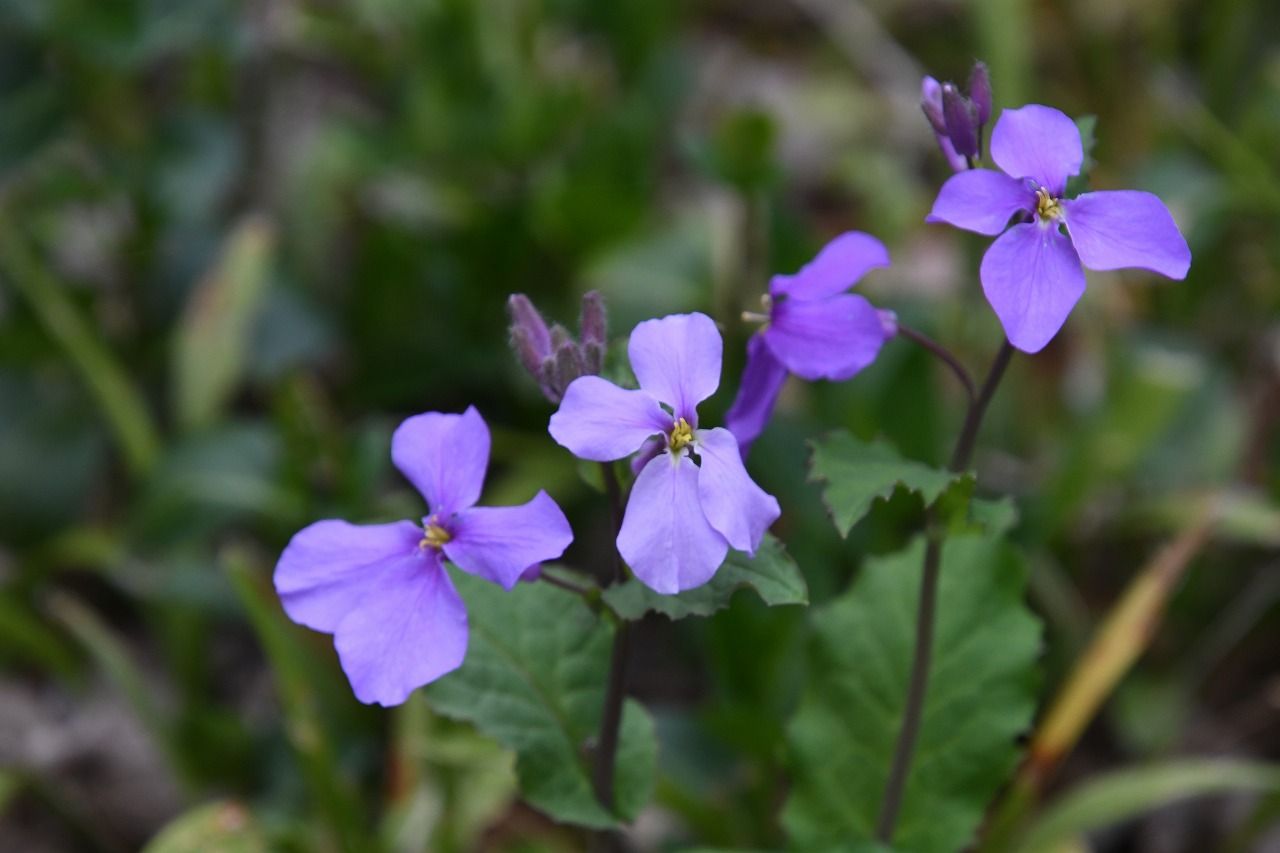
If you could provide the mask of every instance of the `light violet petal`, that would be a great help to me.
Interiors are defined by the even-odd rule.
[[[1166,206],[1156,195],[1140,191],[1105,191],[1082,194],[1075,199],[1062,202],[1066,224],[1073,243],[1085,267],[1095,270],[1110,270],[1133,267],[1147,269],[1174,279],[1184,279],[1191,261],[1190,250]]]
[[[467,653],[468,627],[465,607],[436,552],[430,549],[388,565],[383,578],[339,624],[335,633],[335,648],[357,698],[363,703],[391,706],[403,703],[412,691],[459,667]]]
[[[522,506],[504,507],[475,507],[459,513],[450,523],[452,539],[443,546],[444,552],[459,568],[509,589],[513,587],[531,565],[560,557],[573,539],[573,533],[567,520],[555,501],[541,490],[532,500]]]
[[[558,410],[550,419],[549,431],[554,440],[580,458],[596,461],[611,461],[633,454],[649,437],[670,428],[672,419],[651,395],[643,391],[623,389],[597,376],[583,376],[569,384]]]
[[[447,514],[475,505],[481,493],[490,451],[490,435],[487,425],[474,407],[469,407],[463,414],[425,413],[408,418],[397,428],[392,439],[392,458],[395,465],[413,484],[425,498],[432,512]]]
[[[1070,312],[1085,290],[1085,278],[1079,259],[1068,238],[1055,226],[1036,222],[1013,226],[992,244],[981,262],[980,275],[985,295],[1000,320],[1011,345],[1027,353],[1038,352],[1058,333]]]
[[[993,235],[1001,233],[1007,226],[1011,217],[1019,211],[1032,211],[1036,202],[1034,190],[1023,181],[992,170],[977,169],[958,173],[946,181],[941,189],[930,213],[926,218],[926,222],[945,223],[980,234]]]
[[[332,633],[341,621],[359,602],[368,589],[380,583],[388,565],[417,553],[423,531],[419,526],[407,521],[386,524],[361,526],[338,520],[324,520],[312,524],[295,534],[281,555],[274,571],[274,584],[286,614],[295,622],[315,630]]]
[[[772,354],[762,334],[755,334],[748,343],[746,363],[737,395],[725,417],[725,424],[737,440],[741,455],[745,457],[752,443],[763,431],[771,415],[774,405],[787,377],[787,370]]]
[[[696,425],[696,405],[714,393],[719,386],[723,345],[719,331],[709,316],[699,313],[668,316],[639,323],[630,336],[628,352],[632,368],[641,388],[672,408],[676,416],[686,418],[691,425]]]
[[[701,462],[698,479],[698,489],[703,513],[711,526],[723,535],[733,549],[754,554],[764,534],[780,515],[780,508],[776,499],[764,491],[753,481],[743,465],[734,435],[726,428],[697,431],[697,447]]]
[[[882,242],[868,234],[860,232],[847,232],[833,239],[812,260],[793,275],[776,275],[770,281],[770,293],[775,296],[784,295],[793,300],[808,300],[821,299],[843,293],[873,268],[890,266],[889,252]]]
[[[698,491],[699,468],[686,456],[663,453],[651,461],[639,474],[633,486],[617,541],[619,552],[637,578],[660,594],[674,594],[707,583],[723,562],[729,547],[724,537],[710,526],[702,511]]]
[[[792,373],[809,380],[824,379],[840,381],[851,377],[874,361],[885,339],[885,331],[879,312],[863,297],[851,293],[816,302],[784,300],[774,304],[770,326],[762,334],[773,355]]]
[[[1079,132],[1074,122],[1060,110],[1033,104],[1021,108],[1003,111],[994,128],[990,144],[990,153],[996,164],[1011,177],[1032,179],[1056,196],[1061,196],[1068,178],[1079,173],[1083,160],[1083,150]]]

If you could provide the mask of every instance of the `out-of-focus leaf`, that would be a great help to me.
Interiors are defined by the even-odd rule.
[[[624,709],[615,773],[616,818],[598,804],[593,791],[587,746],[598,733],[610,660],[611,631],[575,594],[543,584],[520,584],[510,592],[457,571],[453,577],[468,606],[471,636],[464,666],[427,688],[428,701],[441,714],[470,722],[517,753],[517,771],[522,792],[529,803],[558,820],[603,829],[633,818],[648,800],[653,786],[657,750],[652,719],[638,702],[628,701]]]
[[[5,591],[0,592],[0,661],[6,661],[16,658],[39,664],[66,678],[75,670],[75,657],[62,636],[53,630],[15,596]]]
[[[609,588],[603,592],[604,601],[622,618],[636,620],[651,610],[674,620],[692,616],[707,616],[727,606],[735,593],[743,587],[752,588],[768,606],[808,604],[807,587],[798,566],[775,537],[767,533],[754,557],[733,550],[709,583],[676,595],[660,595],[635,579]]]
[[[174,389],[177,419],[186,429],[206,425],[216,418],[241,379],[253,321],[265,291],[274,238],[272,227],[264,218],[251,217],[243,221],[229,237],[220,260],[194,290],[180,324],[174,352]]]
[[[841,536],[847,536],[850,530],[870,509],[875,498],[888,499],[896,489],[903,488],[919,495],[927,506],[939,501],[944,495],[960,489],[956,498],[965,497],[973,486],[973,475],[939,470],[903,457],[884,441],[863,442],[845,431],[837,431],[813,441],[810,463],[810,481],[824,482],[823,499]]]
[[[971,841],[987,805],[1018,761],[1017,736],[1030,725],[1035,705],[1040,626],[1023,601],[1027,573],[1018,552],[997,538],[959,537],[944,543],[933,659],[919,737],[893,842],[894,848],[928,853],[964,849]],[[837,844],[871,840],[901,723],[911,665],[924,543],[919,541],[902,553],[870,561],[848,593],[816,612],[809,668],[815,675],[788,730],[795,758],[793,785],[782,819],[797,849],[818,850]]]
[[[143,853],[203,853],[208,850],[223,853],[266,853],[271,849],[266,837],[249,811],[241,804],[234,802],[214,802],[197,807],[170,821],[143,849]]]
[[[1126,820],[1165,804],[1186,798],[1237,791],[1280,792],[1280,766],[1253,762],[1205,759],[1177,761],[1145,767],[1124,769],[1094,778],[1066,794],[1030,827],[1013,848],[1020,853],[1033,853],[1050,849],[1076,836]]]

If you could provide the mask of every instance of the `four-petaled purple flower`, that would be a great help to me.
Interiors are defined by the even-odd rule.
[[[404,702],[411,691],[461,666],[467,648],[468,629],[466,609],[444,567],[445,557],[463,570],[510,589],[535,564],[561,556],[574,537],[559,506],[543,491],[522,507],[476,508],[489,458],[490,436],[485,422],[473,407],[462,414],[425,413],[409,418],[396,430],[392,442],[392,461],[427,500],[428,514],[420,524],[408,521],[360,526],[337,520],[318,521],[295,534],[276,566],[274,582],[286,613],[298,624],[333,635],[340,661],[359,701],[389,706]]]
[[[618,551],[639,579],[661,594],[673,594],[709,582],[731,548],[753,554],[768,527],[781,515],[777,501],[754,483],[743,466],[735,436],[724,428],[699,429],[696,406],[715,392],[720,380],[723,344],[715,324],[704,314],[671,315],[639,324],[629,338],[628,353],[640,390],[626,390],[594,375],[581,377],[570,385],[548,428],[554,439],[582,459],[608,462],[629,456],[648,444],[650,455],[636,477],[617,539]]]
[[[774,275],[769,283],[769,292],[762,300],[768,313],[760,318],[766,325],[748,343],[747,361],[737,396],[726,415],[726,425],[738,440],[744,457],[755,438],[763,431],[788,372],[809,380],[826,379],[840,382],[851,377],[873,362],[885,340],[897,333],[893,313],[876,309],[864,297],[844,292],[870,270],[890,265],[888,251],[880,241],[862,232],[849,232],[832,239],[817,256],[794,275]]]
[[[986,252],[979,271],[984,291],[1013,346],[1030,354],[1041,350],[1056,334],[1085,290],[1084,266],[1097,271],[1139,267],[1176,279],[1184,278],[1190,263],[1190,250],[1165,205],[1151,193],[1135,191],[1089,192],[1072,199],[1062,198],[1068,178],[1080,172],[1084,152],[1075,122],[1058,110],[1036,104],[1003,112],[993,131],[989,154],[1002,171],[976,169],[953,175],[943,186],[926,221],[943,222],[985,235],[1001,235]],[[1031,219],[1006,228],[1013,215],[1021,214]]]

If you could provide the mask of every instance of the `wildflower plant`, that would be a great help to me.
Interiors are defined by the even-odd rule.
[[[788,790],[779,818],[795,849],[885,849],[950,851],[1015,839],[1026,803],[1010,798],[991,820],[991,804],[1008,782],[1036,708],[1040,626],[1025,604],[1027,566],[1007,535],[1018,524],[1014,504],[983,492],[971,467],[985,414],[1017,352],[1036,353],[1058,334],[1085,287],[1084,269],[1142,268],[1177,279],[1189,271],[1190,250],[1162,201],[1137,190],[1065,194],[1087,153],[1075,123],[1057,109],[1033,104],[995,114],[990,78],[979,63],[964,91],[925,77],[921,106],[953,174],[940,189],[927,220],[995,237],[976,274],[1005,332],[980,382],[951,350],[849,289],[868,273],[891,263],[886,245],[862,230],[840,233],[795,273],[772,276],[761,312],[720,319],[746,335],[745,367],[722,427],[706,426],[699,413],[723,385],[723,337],[716,321],[704,313],[668,314],[636,324],[625,345],[636,388],[604,379],[609,340],[602,296],[585,295],[577,340],[518,293],[508,299],[511,347],[548,402],[547,452],[555,443],[583,462],[611,521],[603,552],[565,554],[574,536],[560,507],[544,492],[518,507],[477,508],[489,454],[489,430],[477,412],[420,414],[405,421],[392,438],[392,461],[428,501],[422,521],[362,526],[319,521],[298,532],[279,559],[274,582],[287,615],[307,627],[334,634],[338,657],[359,700],[394,706],[421,685],[436,711],[473,724],[516,752],[521,789],[530,803],[558,821],[597,830],[603,846],[650,801],[658,752],[655,723],[628,691],[636,622],[655,612],[671,619],[713,613],[747,586],[767,605],[807,605],[805,578],[782,542],[790,508],[759,486],[743,460],[771,419],[785,380],[856,382],[887,346],[919,345],[958,381],[964,409],[949,461],[943,468],[906,458],[884,440],[865,440],[839,429],[810,437],[809,473],[843,537],[881,500],[903,490],[917,496],[919,532],[903,550],[868,559],[854,584],[810,614],[808,662],[782,742],[764,750],[786,755]],[[983,168],[987,126],[994,119],[988,154],[999,170]]]

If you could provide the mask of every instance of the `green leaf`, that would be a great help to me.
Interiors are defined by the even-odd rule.
[[[233,802],[215,802],[196,807],[174,819],[143,848],[143,853],[195,853],[212,850],[222,853],[266,853],[270,848],[266,838],[250,813],[240,804]]]
[[[753,589],[768,606],[808,605],[808,590],[801,572],[780,541],[767,533],[754,557],[733,550],[709,583],[676,595],[660,595],[636,579],[608,588],[603,594],[604,601],[623,619],[637,620],[650,611],[664,615],[673,620],[694,616],[707,616],[728,606],[736,591],[745,587]]]
[[[1280,765],[1228,760],[1184,760],[1137,768],[1129,768],[1096,777],[1065,795],[1031,826],[1015,849],[1026,853],[1054,849],[1061,843],[1090,831],[1116,823],[1176,800],[1232,791],[1280,791]]]
[[[195,287],[179,327],[173,366],[178,421],[186,428],[204,426],[214,421],[241,378],[252,324],[265,293],[273,238],[272,228],[265,220],[250,217],[231,234],[218,265]]]
[[[1015,549],[996,538],[959,537],[943,546],[933,657],[920,734],[892,846],[919,853],[967,848],[988,804],[1017,763],[1015,740],[1030,724],[1034,710],[1041,628],[1023,601],[1027,570]],[[919,541],[901,553],[869,561],[850,590],[815,614],[809,664],[810,682],[788,731],[794,757],[794,784],[781,818],[796,847],[807,850],[872,838],[903,714],[913,650],[924,543]]]
[[[844,536],[870,509],[875,498],[888,499],[899,486],[920,495],[927,507],[947,494],[966,498],[974,483],[972,474],[958,474],[937,469],[903,457],[885,441],[864,442],[843,431],[837,431],[811,442],[810,482],[824,482],[823,499],[839,532]]]
[[[510,592],[457,571],[452,575],[467,604],[471,634],[464,666],[427,688],[427,700],[440,714],[471,723],[517,753],[517,773],[523,795],[529,803],[559,821],[597,828],[613,827],[620,819],[631,820],[649,799],[654,781],[657,749],[652,719],[638,703],[628,700],[624,710],[615,776],[616,817],[601,807],[594,796],[588,750],[598,731],[609,667],[612,631],[575,594],[542,583],[520,584]]]

